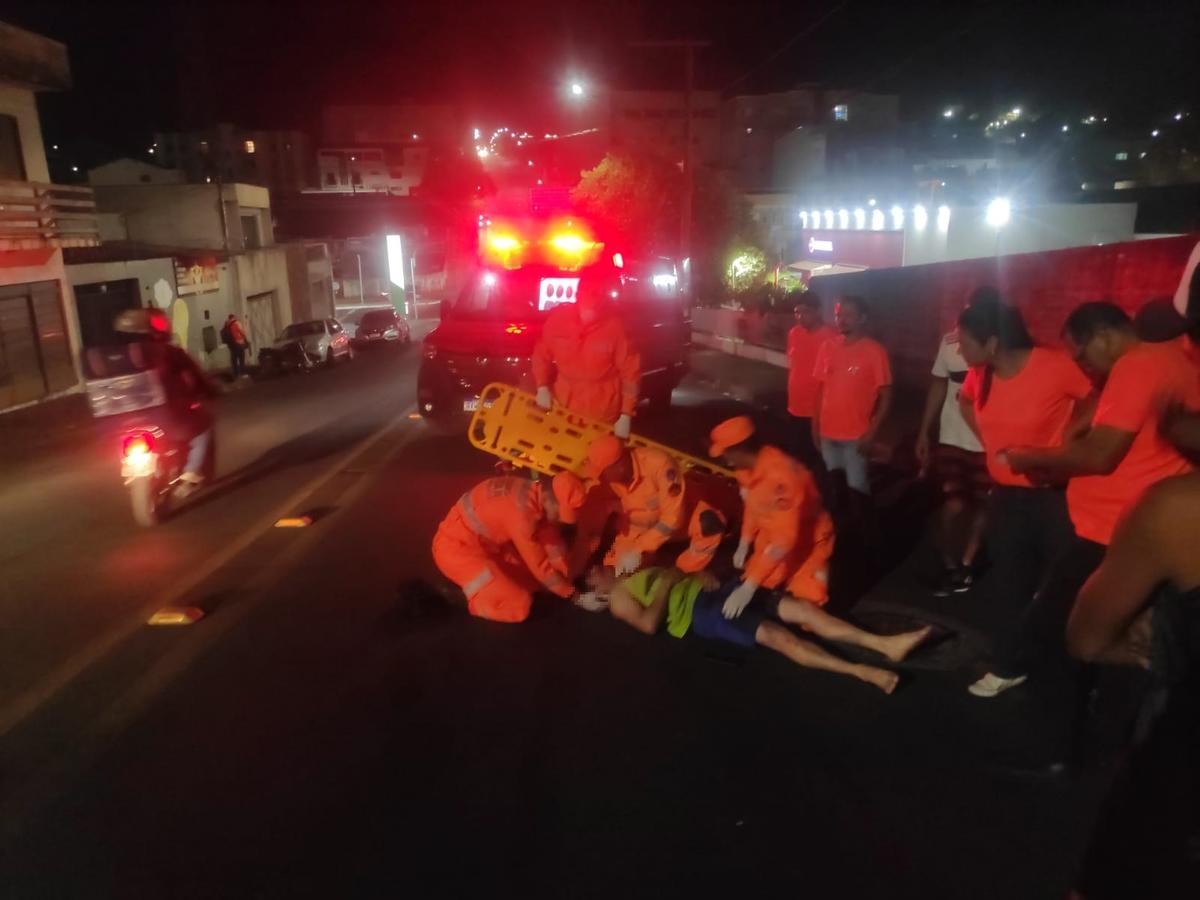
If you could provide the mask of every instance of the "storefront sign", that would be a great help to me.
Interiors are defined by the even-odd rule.
[[[819,240],[810,236],[808,243],[808,248],[810,253],[817,252],[827,252],[832,253],[834,249],[833,242],[828,240]]]

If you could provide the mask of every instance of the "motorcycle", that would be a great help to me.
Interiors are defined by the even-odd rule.
[[[125,486],[129,491],[134,520],[143,527],[151,527],[162,521],[169,513],[172,505],[183,500],[197,489],[196,483],[181,478],[189,451],[188,442],[174,439],[157,425],[131,427],[124,432],[121,443],[121,471]],[[204,476],[210,478],[215,457],[214,445],[210,442],[204,465]]]

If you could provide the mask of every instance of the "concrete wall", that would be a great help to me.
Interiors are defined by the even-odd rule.
[[[217,185],[127,185],[123,186],[96,186],[95,191],[97,206],[102,213],[123,213],[129,240],[152,245],[194,249],[224,249],[225,236],[222,224],[220,193]]]
[[[22,150],[26,181],[47,183],[50,179],[47,165],[42,134],[35,96],[32,90],[0,83],[0,114],[13,116],[17,121]]]
[[[185,179],[181,170],[166,168],[130,158],[121,158],[88,170],[88,183],[94,185],[179,184]]]

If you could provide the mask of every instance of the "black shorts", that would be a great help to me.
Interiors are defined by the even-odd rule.
[[[947,499],[956,498],[981,505],[991,491],[992,481],[987,469],[985,453],[968,451],[951,445],[939,444],[936,449],[934,459],[934,470],[942,493]]]
[[[722,608],[730,593],[742,583],[735,579],[713,591],[704,591],[697,596],[693,610],[691,631],[694,635],[708,639],[722,641],[748,648],[755,646],[758,627],[765,621],[777,617],[779,598],[778,592],[760,588],[740,616],[733,619],[724,618]]]

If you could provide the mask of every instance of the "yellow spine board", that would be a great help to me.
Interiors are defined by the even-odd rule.
[[[468,426],[468,438],[473,446],[500,459],[549,475],[565,471],[582,474],[588,446],[598,437],[612,432],[612,425],[573,413],[556,404],[549,412],[538,407],[535,396],[503,383],[490,383],[481,392],[479,405]],[[735,478],[733,471],[634,434],[629,439],[630,446],[656,448],[674,457],[682,471]]]

